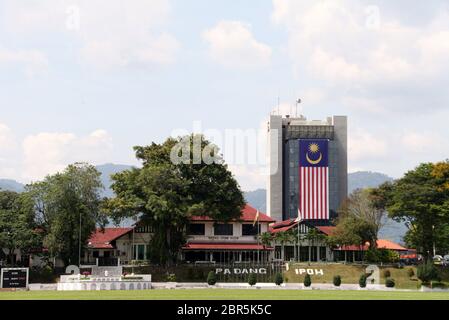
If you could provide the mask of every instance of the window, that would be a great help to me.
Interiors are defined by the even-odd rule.
[[[233,225],[231,224],[215,224],[214,227],[214,235],[225,236],[232,236],[233,234]]]
[[[135,233],[153,233],[153,229],[152,226],[143,226],[135,228]]]
[[[188,227],[188,235],[205,235],[205,224],[190,224]]]
[[[242,235],[245,236],[254,236],[260,234],[260,224],[254,225],[254,226],[251,224],[243,224],[242,227]]]

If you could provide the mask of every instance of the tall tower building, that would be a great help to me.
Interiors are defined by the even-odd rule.
[[[324,121],[318,120],[308,120],[303,116],[295,118],[287,116],[271,115],[268,127],[268,135],[270,175],[268,180],[267,197],[267,214],[278,222],[299,217],[317,225],[324,225],[329,224],[330,219],[336,217],[338,209],[347,196],[348,189],[347,180],[347,116],[333,116]]]

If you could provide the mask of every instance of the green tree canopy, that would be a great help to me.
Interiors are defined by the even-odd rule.
[[[375,249],[377,245],[378,234],[382,224],[383,217],[386,215],[384,209],[377,207],[376,204],[377,199],[372,195],[372,189],[360,189],[353,192],[342,206],[339,212],[339,216],[336,222],[336,229],[328,241],[335,245],[365,245],[368,241],[371,249]]]
[[[201,135],[192,135],[176,139],[170,138],[161,144],[152,143],[151,145],[135,147],[136,156],[143,164],[142,168],[135,168],[111,176],[113,180],[112,188],[116,194],[115,198],[109,200],[105,206],[105,210],[117,223],[126,217],[135,217],[139,216],[142,222],[153,227],[154,233],[150,244],[151,252],[151,260],[156,263],[169,264],[176,262],[180,247],[185,243],[185,228],[189,221],[189,217],[193,215],[204,215],[220,221],[226,221],[240,217],[244,202],[243,195],[238,184],[218,153],[218,148],[210,143]]]
[[[445,161],[437,164],[425,163],[408,172],[401,178],[392,183],[387,183],[377,188],[374,192],[377,198],[376,205],[381,208],[386,208],[390,217],[398,221],[405,221],[409,229],[405,236],[405,240],[408,246],[415,248],[427,258],[433,255],[434,247],[437,252],[446,253],[449,249],[449,162]]]
[[[65,265],[79,263],[79,243],[81,243],[82,249],[97,226],[103,226],[107,223],[107,219],[100,211],[101,198],[99,193],[103,187],[100,178],[100,174],[95,167],[84,163],[77,163],[67,167],[63,172],[48,176],[41,182],[37,182],[27,186],[26,189],[33,198],[38,222],[44,231],[43,245],[49,250],[51,256],[57,256],[61,258]]]
[[[0,250],[5,249],[7,250],[6,254],[9,264],[13,263],[12,255],[16,249],[20,249],[22,254],[27,254],[29,250],[39,248],[40,244],[40,235],[36,228],[36,224],[34,220],[34,204],[28,193],[19,193],[8,191],[0,191]]]

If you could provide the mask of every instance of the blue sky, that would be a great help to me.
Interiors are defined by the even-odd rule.
[[[349,170],[374,170],[398,177],[421,162],[447,159],[449,154],[447,120],[449,116],[448,72],[449,68],[449,6],[447,1],[412,2],[408,1],[322,1],[272,0],[244,1],[164,0],[108,1],[96,0],[50,1],[22,1],[0,0],[0,177],[29,182],[61,169],[69,163],[83,160],[98,164],[106,162],[136,164],[131,146],[163,140],[177,129],[191,130],[194,121],[201,121],[202,127],[222,131],[229,129],[261,129],[280,98],[282,113],[290,113],[296,97],[302,97],[302,113],[310,119],[322,119],[335,113],[349,116]],[[231,166],[243,188],[247,190],[265,186],[265,177],[253,166]]]

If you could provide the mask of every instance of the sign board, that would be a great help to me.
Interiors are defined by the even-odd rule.
[[[29,268],[1,268],[0,288],[28,288],[29,274]]]

